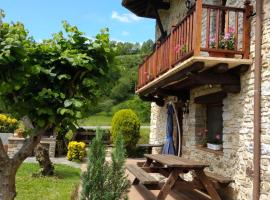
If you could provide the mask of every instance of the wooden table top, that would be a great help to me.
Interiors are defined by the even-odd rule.
[[[209,167],[209,165],[207,164],[192,160],[176,156],[172,155],[156,154],[145,154],[144,156],[149,159],[153,160],[163,165],[165,165],[169,167],[175,167],[188,168],[196,168],[194,169],[199,168],[197,169],[202,168]]]

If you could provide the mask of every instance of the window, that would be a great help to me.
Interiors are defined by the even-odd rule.
[[[201,96],[195,98],[193,102],[200,105],[196,106],[196,125],[195,125],[197,140],[199,144],[201,144],[205,145],[206,141],[210,143],[220,144],[222,143],[223,129],[223,116],[222,118],[223,110],[223,100],[227,95],[226,93],[221,91],[221,92],[212,93],[207,95]]]
[[[208,131],[207,134],[207,141],[212,141],[221,142],[222,140],[223,127],[222,108],[223,105],[221,104],[213,104],[215,105],[208,104],[210,105],[205,105],[207,106],[206,111],[206,127]]]

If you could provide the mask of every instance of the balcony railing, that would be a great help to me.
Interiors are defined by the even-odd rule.
[[[157,78],[180,63],[193,56],[206,56],[233,57],[243,59],[248,59],[250,52],[250,23],[248,18],[252,11],[252,6],[247,5],[243,8],[230,7],[202,4],[202,0],[197,0],[195,5],[187,14],[181,22],[172,28],[171,32],[163,42],[159,44],[157,43],[156,48],[144,61],[139,67],[137,89],[141,88],[153,80]],[[231,39],[230,48],[224,47],[224,37]]]

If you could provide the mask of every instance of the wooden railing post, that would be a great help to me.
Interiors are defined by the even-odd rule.
[[[196,0],[195,11],[195,18],[193,24],[194,22],[193,28],[194,26],[193,38],[194,52],[194,56],[198,56],[200,55],[201,43],[201,39],[202,21],[202,0]]]
[[[245,59],[249,59],[250,53],[250,40],[251,24],[249,16],[252,14],[253,10],[253,6],[249,4],[252,3],[248,0],[246,0],[245,3],[245,10],[243,16],[243,22],[244,20],[243,29],[243,47],[244,53],[243,58]]]

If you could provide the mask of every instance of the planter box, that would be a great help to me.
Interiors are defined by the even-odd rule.
[[[215,144],[207,143],[207,147],[208,149],[217,150],[215,151],[220,150],[222,149],[222,144]]]
[[[8,138],[13,136],[13,133],[0,133],[0,137],[2,141],[3,144],[8,144]]]

